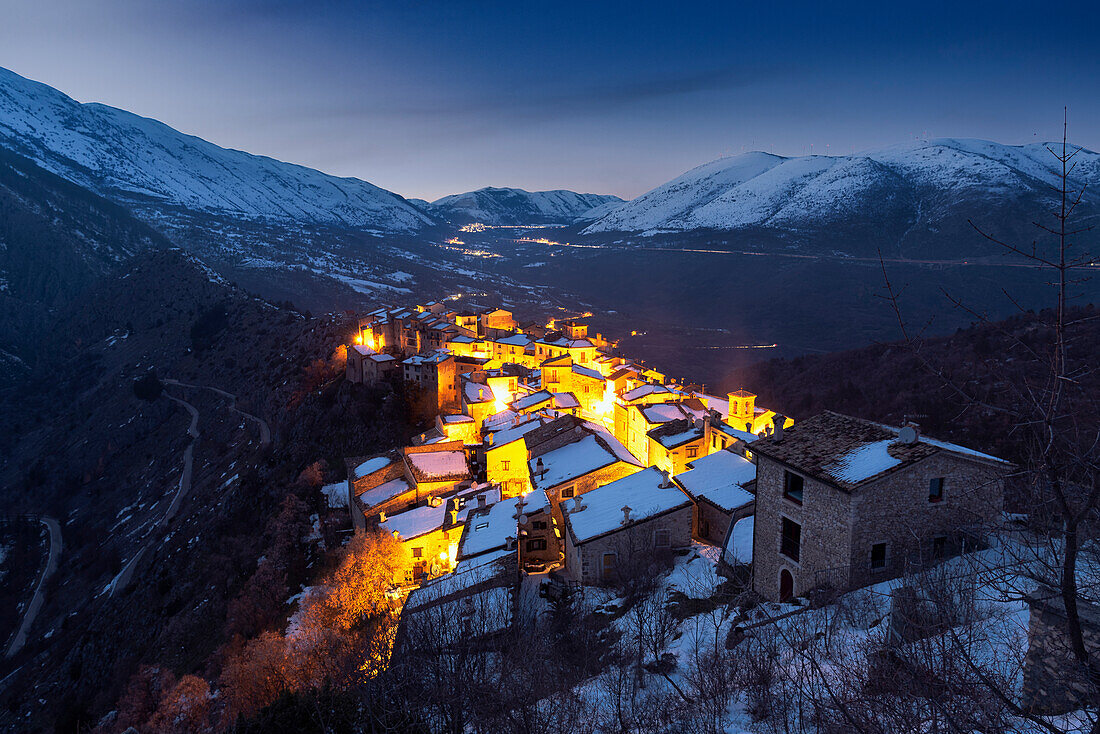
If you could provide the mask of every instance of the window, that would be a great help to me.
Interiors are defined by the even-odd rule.
[[[804,477],[789,471],[785,471],[784,486],[784,496],[798,504],[802,504],[804,487]]]
[[[932,557],[935,559],[943,559],[946,555],[946,544],[947,538],[944,536],[939,536],[932,539]]]
[[[412,554],[414,558],[421,558],[423,555],[423,547],[416,547],[412,549]]]
[[[786,518],[782,518],[780,553],[796,562],[799,560],[801,528],[799,524],[792,521]]]
[[[944,477],[930,478],[929,487],[929,493],[928,500],[932,503],[938,503],[943,501],[944,497]]]
[[[614,577],[616,562],[616,553],[604,553],[602,561],[602,575],[604,580],[610,580]]]
[[[693,458],[697,457],[698,453],[698,447],[687,447],[686,452],[687,458]]]
[[[545,538],[532,538],[527,541],[526,546],[526,551],[537,551],[546,550],[547,543]]]
[[[885,568],[887,563],[887,543],[879,543],[872,545],[871,554],[870,566],[872,570]]]
[[[476,525],[475,526],[475,530],[480,530],[485,529],[489,527],[489,523],[487,522],[485,523],[480,523]]]
[[[574,489],[573,485],[562,489],[561,492],[561,498],[565,499],[574,497]]]
[[[656,548],[666,548],[670,547],[670,531],[667,529],[659,529],[655,531],[654,543]]]
[[[510,460],[502,460],[501,463],[501,470],[504,471],[508,471],[510,467]]]
[[[532,524],[533,529],[537,529],[544,530],[547,528],[547,521],[533,521]]]

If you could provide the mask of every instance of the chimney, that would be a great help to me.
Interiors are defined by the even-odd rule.
[[[515,548],[516,537],[509,536],[506,538],[506,542],[505,546],[506,550],[511,550]]]
[[[776,413],[773,419],[773,428],[772,439],[775,441],[779,441],[783,439],[784,431],[783,425],[786,419],[786,416]]]
[[[452,507],[448,512],[448,518],[450,527],[457,524],[457,520],[458,510]]]
[[[493,447],[494,445],[495,433],[489,433],[486,437],[486,443],[488,447]]]
[[[659,470],[663,477],[663,479],[659,485],[660,488],[665,489],[671,488],[672,486],[670,475],[669,471],[663,470]]]
[[[384,524],[387,520],[387,515],[385,511],[381,511],[379,514],[379,522]]]
[[[625,526],[629,524],[631,520],[630,514],[632,510],[632,508],[628,506],[621,507],[621,509],[624,515],[621,524]]]
[[[478,509],[484,509],[486,505],[486,494],[478,494],[477,497],[477,503]]]
[[[579,512],[586,509],[583,503],[582,497],[579,495],[574,498],[572,513],[573,512]]]

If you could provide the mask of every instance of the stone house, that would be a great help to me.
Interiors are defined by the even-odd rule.
[[[531,480],[527,463],[528,451],[524,438],[526,434],[544,425],[547,421],[541,415],[524,416],[516,415],[513,420],[498,429],[487,433],[485,440],[483,462],[486,480],[501,484],[505,498],[525,494],[531,490]]]
[[[688,463],[687,470],[675,476],[673,480],[693,502],[692,538],[719,547],[726,540],[731,522],[753,515],[755,502],[754,490],[756,475],[756,466],[750,460],[731,450],[722,450]]]
[[[500,501],[499,487],[487,484],[454,491],[446,496],[433,496],[424,504],[394,515],[380,514],[377,527],[384,532],[391,533],[409,549],[412,565],[401,579],[394,579],[398,585],[416,584],[451,571],[456,563],[459,543],[467,517],[471,512],[485,509]]]
[[[694,419],[682,418],[659,425],[647,433],[648,445],[647,456],[649,465],[654,466],[673,476],[684,471],[687,463],[707,455],[709,446],[708,437],[708,421],[703,418]]]
[[[973,532],[998,524],[1002,510],[1007,462],[967,448],[921,436],[917,427],[894,428],[828,411],[784,430],[777,416],[774,434],[748,444],[757,464],[753,557],[753,589],[767,600],[785,600],[821,587],[844,591],[899,576],[914,564],[942,556]]]
[[[389,379],[393,373],[398,362],[392,355],[379,353],[367,346],[358,344],[348,346],[345,373],[347,381],[371,385]]]
[[[1028,648],[1024,663],[1021,702],[1024,708],[1036,714],[1049,715],[1065,714],[1088,705],[1096,706],[1100,693],[1089,681],[1087,672],[1076,660],[1068,637],[1066,610],[1059,593],[1054,589],[1041,588],[1026,597],[1029,609]],[[1084,600],[1078,600],[1078,610],[1086,650],[1094,666],[1100,665],[1100,606]]]
[[[433,495],[441,495],[455,488],[458,484],[472,480],[472,475],[469,469],[464,443],[460,441],[451,441],[419,446],[410,446],[402,449],[406,478],[417,487],[418,500]]]
[[[457,386],[456,364],[452,355],[444,351],[437,351],[427,355],[415,355],[402,361],[403,375],[405,380],[416,384],[432,398],[439,412],[454,412],[460,408]]]
[[[567,572],[578,582],[589,585],[615,582],[625,577],[648,572],[652,563],[670,560],[672,550],[691,545],[692,504],[689,498],[658,469],[649,467],[588,492],[563,505],[564,556]]]
[[[560,503],[637,471],[643,467],[625,448],[608,433],[597,426],[568,415],[558,418],[545,425],[526,434],[524,438],[528,449],[528,466],[533,488],[545,491],[551,503],[555,517],[560,521]]]
[[[616,434],[632,454],[646,465],[651,464],[649,454],[650,442],[648,434],[653,429],[668,422],[685,419],[692,420],[709,417],[709,411],[700,400],[694,398],[690,399],[648,404],[631,404],[626,406],[625,439]]]

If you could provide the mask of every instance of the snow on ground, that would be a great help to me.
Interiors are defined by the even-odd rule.
[[[347,483],[343,481],[322,486],[321,492],[327,497],[328,508],[338,508],[347,507],[348,501]]]

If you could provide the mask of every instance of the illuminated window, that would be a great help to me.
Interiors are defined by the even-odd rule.
[[[412,549],[412,554],[414,558],[421,558],[423,555],[423,547],[416,547]]]
[[[574,491],[574,487],[570,486],[562,489],[561,492],[561,496],[564,500],[564,498],[570,498],[574,497],[575,492]]]
[[[698,453],[698,447],[688,447],[686,451],[687,451],[687,458],[693,458],[697,457]]]
[[[942,502],[944,498],[944,477],[939,477],[937,478],[932,478],[929,483],[929,494],[928,498],[929,502],[934,503]]]
[[[501,470],[504,471],[508,471],[510,467],[510,461],[508,460],[505,460],[501,461]]]
[[[789,471],[785,471],[784,484],[784,496],[788,499],[802,505],[804,486],[804,477]]]

